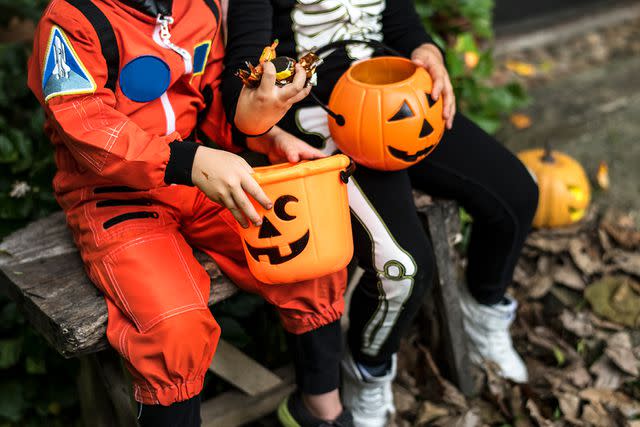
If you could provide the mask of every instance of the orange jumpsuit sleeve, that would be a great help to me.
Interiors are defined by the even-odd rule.
[[[242,151],[245,148],[243,140],[238,133],[233,131],[231,125],[228,123],[222,101],[221,86],[221,76],[223,71],[224,45],[222,25],[220,24],[213,39],[206,66],[203,76],[201,84],[208,99],[209,105],[199,125],[204,134],[222,148],[235,153]]]
[[[144,190],[159,187],[172,182],[190,184],[190,175],[187,182],[179,182],[175,178],[167,180],[165,175],[172,152],[169,142],[180,140],[177,132],[164,136],[154,135],[146,131],[116,109],[116,97],[112,91],[104,87],[107,79],[107,67],[97,34],[85,17],[72,7],[63,7],[64,2],[54,2],[55,6],[46,12],[39,24],[34,39],[34,50],[29,62],[28,85],[44,107],[50,126],[50,132],[57,133],[77,162],[117,185],[125,185]],[[45,96],[44,73],[50,73],[51,67],[46,64],[52,60],[51,42],[60,45],[62,41],[67,43],[66,62],[71,54],[77,69],[84,71],[87,82],[77,90],[60,90]],[[54,33],[58,36],[59,40],[55,40]]]

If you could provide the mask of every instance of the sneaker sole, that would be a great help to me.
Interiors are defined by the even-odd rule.
[[[278,407],[277,416],[279,420],[283,427],[301,427],[301,425],[297,422],[288,409],[288,397],[282,401]]]

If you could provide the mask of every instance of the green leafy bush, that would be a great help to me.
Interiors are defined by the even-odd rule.
[[[458,110],[463,112],[489,133],[495,133],[499,128],[505,115],[522,106],[529,100],[520,84],[512,83],[502,86],[495,86],[488,83],[494,69],[492,53],[489,47],[493,37],[492,20],[493,0],[416,0],[416,7],[426,27],[433,36],[438,44],[446,50],[446,63],[457,98]]]

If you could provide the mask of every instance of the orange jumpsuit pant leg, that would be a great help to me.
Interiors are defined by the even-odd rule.
[[[135,399],[141,403],[168,405],[197,395],[202,391],[204,377],[214,354],[220,334],[220,329],[208,308],[210,277],[193,256],[192,250],[179,231],[176,210],[150,192],[136,192],[131,194],[105,195],[106,200],[93,200],[83,203],[67,212],[67,216],[91,279],[104,294],[108,309],[107,337],[111,345],[122,355],[132,375]],[[174,191],[176,197],[188,198],[194,190],[182,191],[177,187],[168,187],[163,192]]]

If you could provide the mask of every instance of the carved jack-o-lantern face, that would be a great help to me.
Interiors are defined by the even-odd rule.
[[[589,181],[583,168],[576,160],[565,154],[549,150],[536,149],[521,152],[517,155],[529,170],[537,182],[539,191],[539,202],[533,222],[534,227],[558,227],[572,224],[582,219],[586,213],[591,197]]]
[[[395,57],[379,57],[362,62],[350,68],[340,79],[333,90],[329,104],[330,109],[344,118],[343,125],[330,118],[329,125],[332,136],[340,150],[367,167],[385,170],[397,170],[406,168],[423,159],[432,151],[439,142],[444,131],[445,123],[442,117],[443,108],[442,97],[435,101],[431,98],[432,80],[427,72],[406,59]]]
[[[292,221],[296,220],[297,216],[286,211],[288,203],[296,203],[300,201],[294,196],[290,195],[283,195],[275,201],[272,213],[284,224],[283,230],[286,228],[285,236],[269,217],[265,214],[257,236],[258,242],[255,246],[250,244],[245,238],[245,243],[248,251],[255,261],[261,262],[261,257],[266,257],[269,263],[273,265],[281,264],[290,260],[301,254],[305,249],[309,241],[310,234],[308,228],[301,236],[292,241],[289,238],[293,232],[290,228],[294,230],[299,228],[292,224]],[[264,242],[267,246],[256,246],[260,241]],[[284,254],[281,249],[284,248]]]
[[[352,236],[346,182],[349,175],[352,171],[350,159],[342,154],[312,161],[303,161],[296,164],[282,164],[254,168],[253,177],[274,204],[272,209],[267,211],[252,198],[252,202],[263,223],[258,227],[251,225],[247,228],[239,228],[248,266],[255,278],[264,283],[273,284],[295,283],[324,276],[339,271],[347,265],[353,253]]]

